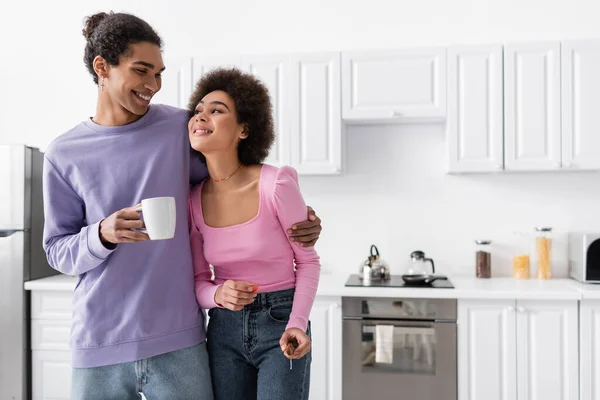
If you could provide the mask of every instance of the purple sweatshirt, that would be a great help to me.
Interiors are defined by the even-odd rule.
[[[73,297],[73,319],[71,345],[73,357],[72,366],[76,368],[94,367],[134,361],[195,345],[205,340],[204,317],[196,302],[187,217],[188,182],[198,182],[207,176],[206,166],[198,161],[190,161],[190,147],[187,134],[187,111],[163,105],[153,105],[142,118],[126,126],[106,127],[87,120],[53,141],[45,153],[44,172],[44,248],[51,266],[64,274],[80,276]],[[139,203],[142,199],[162,196],[175,196],[177,217],[175,237],[170,240],[122,243],[112,250],[106,248],[99,239],[99,222],[116,211]]]

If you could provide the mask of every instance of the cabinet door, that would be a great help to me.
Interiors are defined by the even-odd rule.
[[[595,170],[600,168],[600,129],[598,125],[598,115],[600,115],[600,66],[600,40],[591,40],[587,41],[567,41],[562,43],[562,164],[563,168],[567,168],[580,170],[585,169]]]
[[[517,305],[517,347],[518,361],[517,365],[518,387],[518,400],[577,400],[579,395],[578,368],[579,359],[578,354],[579,345],[578,330],[578,306],[577,301],[529,300],[518,300]]]
[[[313,306],[310,317],[311,323],[312,345],[311,381],[310,388],[310,400],[341,400],[342,384],[341,368],[342,356],[342,333],[341,298],[317,298]]]
[[[560,42],[542,43],[508,44],[505,49],[505,170],[549,170],[561,168],[561,129],[560,114],[561,100],[560,77]]]
[[[70,397],[71,381],[71,354],[67,351],[32,351],[32,397],[36,400],[68,400]]]
[[[516,378],[515,309],[515,300],[458,300],[458,307],[458,400],[516,400],[517,388]]]
[[[187,108],[189,99],[193,88],[192,75],[192,58],[185,59],[165,59],[165,70],[162,75],[162,88],[153,98],[154,103],[166,104],[174,107]]]
[[[219,67],[226,68],[236,67],[241,68],[241,58],[236,56],[225,56],[221,57],[217,56],[200,56],[198,57],[194,57],[192,63],[192,91],[200,78],[205,74],[211,70]]]
[[[278,166],[286,165],[290,164],[290,141],[291,137],[290,98],[290,78],[291,62],[289,56],[279,55],[267,55],[263,56],[244,56],[242,59],[242,68],[247,72],[251,73],[260,79],[268,88],[273,108],[273,116],[275,127],[276,138],[266,162],[273,165]]]
[[[396,121],[400,122],[415,119],[424,119],[443,120],[446,115],[446,49],[442,47],[427,48],[391,51],[349,52],[342,53],[343,103],[343,118],[347,121],[370,122],[379,120],[385,122]]]
[[[503,169],[503,62],[501,45],[491,45],[489,46],[469,46],[449,47],[448,52],[448,110],[446,135],[449,159],[449,172],[473,172],[498,171]]]
[[[293,69],[290,79],[291,131],[291,165],[296,168],[299,174],[337,174],[341,173],[342,131],[340,97],[340,54],[336,53],[299,54],[291,57]]]
[[[600,300],[586,300],[581,300],[580,315],[580,364],[581,400],[595,400],[600,399],[600,388],[598,384],[600,381]]]

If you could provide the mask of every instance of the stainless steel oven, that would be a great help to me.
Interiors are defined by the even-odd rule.
[[[343,298],[343,400],[363,400],[368,399],[453,400],[457,400],[457,379],[456,300],[450,299],[354,298]]]

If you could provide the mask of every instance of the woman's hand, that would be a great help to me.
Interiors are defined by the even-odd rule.
[[[251,284],[253,283],[228,280],[218,287],[215,296],[215,302],[223,307],[233,311],[239,311],[246,305],[251,304],[254,300],[257,294],[258,286]]]
[[[307,207],[308,213],[308,220],[306,221],[294,224],[291,229],[286,230],[292,242],[298,242],[301,247],[309,247],[314,246],[318,239],[321,231],[322,231],[321,220],[310,206]]]
[[[280,340],[280,346],[286,358],[291,359],[297,359],[301,358],[308,353],[311,348],[311,340],[305,332],[298,328],[288,328],[283,334]],[[291,351],[290,355],[287,350],[288,348],[288,343],[292,343],[294,345],[289,347],[289,351]]]

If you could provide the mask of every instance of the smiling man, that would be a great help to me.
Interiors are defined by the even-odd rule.
[[[44,246],[50,265],[64,274],[80,276],[73,298],[73,322],[71,340],[73,359],[72,399],[140,399],[140,391],[149,399],[213,399],[205,340],[204,316],[196,301],[187,216],[189,182],[199,182],[207,177],[206,165],[199,160],[191,160],[186,126],[188,118],[187,111],[163,105],[151,105],[152,96],[161,89],[161,74],[165,67],[161,55],[162,40],[146,22],[130,14],[99,13],[88,18],[83,33],[87,40],[84,61],[98,89],[96,114],[53,141],[46,151],[44,165],[44,207],[45,217]],[[177,213],[175,237],[171,240],[149,241],[147,235],[134,229],[144,227],[134,208],[143,198],[175,196]],[[318,237],[321,221],[313,216],[313,220],[297,224],[297,240],[312,245]]]

